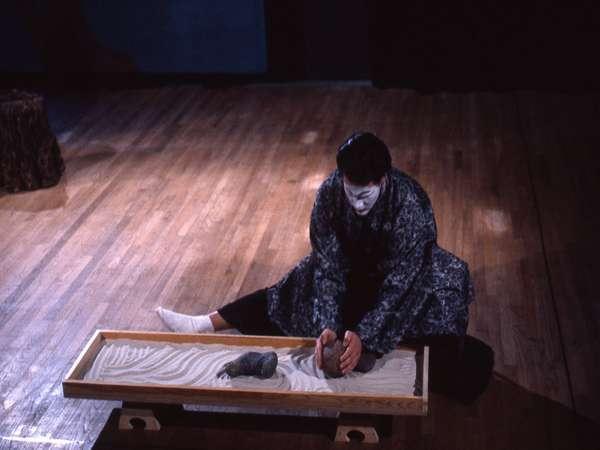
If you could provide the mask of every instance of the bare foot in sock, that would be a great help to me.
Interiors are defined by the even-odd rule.
[[[156,311],[165,325],[171,330],[176,332],[193,333],[214,332],[215,330],[212,321],[208,315],[197,315],[195,316],[178,313],[161,307],[157,307]]]

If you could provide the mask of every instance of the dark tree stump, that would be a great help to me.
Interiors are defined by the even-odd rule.
[[[57,141],[49,126],[43,99],[40,95],[12,90],[13,91],[0,91],[0,189],[4,189],[9,192],[15,192],[49,187],[57,184],[64,170],[64,165]]]

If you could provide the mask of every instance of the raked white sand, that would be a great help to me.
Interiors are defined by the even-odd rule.
[[[228,346],[220,344],[182,344],[119,339],[106,341],[84,379],[145,384],[183,385],[208,387],[319,392],[343,392],[402,395],[413,395],[416,370],[414,351],[394,350],[376,361],[374,368],[366,374],[353,372],[341,378],[327,378],[321,370],[316,368],[312,347],[298,348],[284,348]],[[232,378],[225,374],[217,378],[217,373],[225,363],[233,360],[243,353],[249,351],[272,351],[278,354],[278,367],[272,378],[263,380],[253,377],[243,376]]]

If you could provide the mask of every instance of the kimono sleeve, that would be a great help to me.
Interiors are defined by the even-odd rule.
[[[310,221],[310,238],[314,262],[313,287],[313,322],[322,330],[329,327],[339,335],[341,331],[341,312],[340,307],[342,298],[345,294],[346,286],[347,262],[343,254],[335,224],[335,215],[336,211],[334,185],[331,180],[327,180],[318,190]]]
[[[429,264],[431,249],[436,240],[437,234],[431,203],[424,190],[414,182],[404,197],[401,207],[393,223],[387,256],[381,265],[384,276],[374,308],[366,314],[358,325],[356,330],[361,338],[364,347],[371,351],[386,353],[392,350],[418,318],[425,307],[428,296],[423,289],[411,289],[419,280],[421,273],[426,270]]]

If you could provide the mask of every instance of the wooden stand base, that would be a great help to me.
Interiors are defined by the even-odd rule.
[[[367,426],[358,426],[338,425],[335,438],[335,442],[348,443],[355,441],[367,444],[379,444],[379,436],[375,428]]]
[[[322,435],[325,430],[330,443],[332,438],[337,443],[349,443],[376,444],[380,443],[380,439],[391,434],[393,416],[365,414],[353,414],[341,413],[336,417],[307,417],[297,416],[281,417],[266,415],[254,415],[234,414],[229,416],[235,428],[268,431],[300,433],[304,434],[309,430]],[[129,402],[123,402],[123,408],[114,411],[118,413],[118,431],[127,433],[137,431],[162,432],[154,436],[162,436],[164,431],[167,435],[171,429],[184,429],[215,428],[215,423],[219,423],[219,428],[229,428],[224,419],[228,414],[212,414],[215,418],[209,419],[204,413],[203,420],[197,420],[200,416],[196,413],[184,410],[182,405],[175,405]],[[222,417],[217,420],[216,416]]]
[[[149,431],[160,431],[161,426],[153,411],[149,409],[132,409],[126,408],[121,410],[121,414],[119,420],[119,430],[130,430],[136,428],[138,423],[140,428]]]
[[[341,413],[338,418],[337,427],[335,437],[335,442],[345,443],[358,442],[365,444],[378,444],[380,440],[380,436],[388,435],[391,431],[392,416],[375,415],[365,414],[351,414]]]

